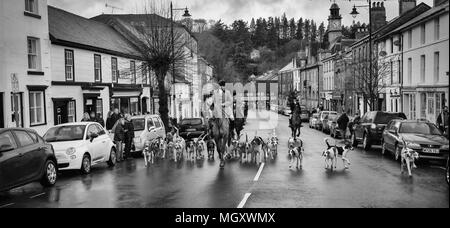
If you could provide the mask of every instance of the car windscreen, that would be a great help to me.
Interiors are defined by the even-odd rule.
[[[374,121],[375,124],[388,124],[391,120],[398,119],[406,119],[405,115],[401,113],[378,113],[375,118]]]
[[[137,131],[143,131],[145,128],[145,119],[143,118],[139,118],[141,119],[134,119],[131,121],[134,127],[134,130]]]
[[[334,120],[339,116],[336,114],[330,114],[329,116],[328,114],[328,119],[330,120]]]
[[[410,134],[416,134],[435,135],[441,135],[441,133],[439,129],[433,124],[429,123],[417,122],[419,123],[405,123],[401,124],[401,126],[399,130],[399,133]]]
[[[74,141],[83,140],[84,133],[86,126],[84,125],[75,125],[73,126],[64,126],[56,127],[49,129],[45,135],[44,134],[44,139],[48,142],[55,142],[70,141]]]
[[[191,126],[198,125],[202,125],[202,120],[200,119],[186,119],[181,121],[181,125],[186,125]]]

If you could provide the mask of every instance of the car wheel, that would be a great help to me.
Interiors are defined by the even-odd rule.
[[[450,185],[449,182],[449,159],[447,162],[446,176],[446,180],[448,184],[449,185]]]
[[[401,148],[396,145],[395,150],[395,154],[394,156],[396,161],[400,161],[401,153]]]
[[[385,155],[387,151],[386,146],[386,144],[383,140],[382,145],[382,152],[381,150],[382,155]]]
[[[41,185],[43,185],[45,187],[50,187],[55,185],[57,178],[57,168],[55,162],[51,160],[47,160],[44,167],[44,173],[41,180]]]
[[[107,163],[109,167],[114,167],[116,165],[117,159],[116,152],[114,148],[112,148],[110,154],[110,158]]]
[[[91,160],[89,155],[87,154],[86,153],[83,157],[81,167],[81,173],[84,174],[89,174],[91,171]]]
[[[357,147],[358,145],[358,143],[356,139],[356,133],[354,132],[351,137],[351,142],[353,147]]]
[[[365,134],[363,138],[363,146],[364,150],[368,151],[369,150],[371,149],[371,144],[369,139],[366,134]]]

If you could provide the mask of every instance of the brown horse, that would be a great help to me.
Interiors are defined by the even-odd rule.
[[[292,111],[291,124],[292,136],[295,140],[298,137],[300,137],[300,130],[302,123],[301,119],[300,112],[297,107]]]
[[[219,153],[220,163],[220,167],[224,169],[225,163],[225,161],[224,156],[226,152],[229,139],[229,120],[226,118],[221,118],[213,117],[208,120],[209,126],[209,135],[211,135],[214,140],[216,144],[218,153]]]

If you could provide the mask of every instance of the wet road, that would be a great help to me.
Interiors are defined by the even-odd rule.
[[[304,167],[303,171],[289,170],[287,155],[287,142],[290,133],[287,117],[272,114],[253,118],[255,113],[250,113],[249,122],[246,127],[246,132],[251,139],[255,134],[267,138],[274,127],[280,140],[279,157],[274,161],[270,161],[260,167],[254,165],[229,162],[224,170],[220,170],[218,162],[206,162],[192,164],[186,161],[178,165],[168,161],[160,162],[149,168],[144,168],[143,159],[133,159],[109,169],[106,165],[93,168],[92,174],[82,177],[76,172],[63,172],[55,187],[44,189],[38,184],[30,184],[5,193],[0,193],[0,207],[65,208],[69,207],[82,208],[124,208],[140,208],[144,207],[155,208],[228,208],[243,207],[249,208],[348,207],[430,207],[449,208],[449,189],[444,180],[444,171],[439,164],[419,164],[419,169],[415,170],[413,179],[401,174],[399,164],[394,161],[391,156],[381,156],[380,149],[376,148],[369,152],[358,149],[349,154],[352,164],[350,170],[344,171],[340,160],[338,164],[338,170],[332,173],[324,169],[324,163],[321,153],[325,146],[323,140],[324,134],[306,127],[302,128],[302,138],[305,143],[305,152]]]

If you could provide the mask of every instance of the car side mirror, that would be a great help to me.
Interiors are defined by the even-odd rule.
[[[156,128],[157,127],[153,126],[149,128],[149,132],[152,132],[156,130]]]
[[[92,133],[92,135],[91,133],[89,137],[91,142],[96,138],[100,137],[99,136],[98,134],[94,133]]]

